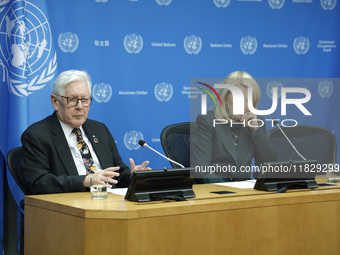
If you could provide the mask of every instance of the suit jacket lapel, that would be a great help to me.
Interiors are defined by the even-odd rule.
[[[237,163],[238,166],[242,165],[243,162],[250,159],[248,155],[251,151],[251,144],[249,141],[250,138],[245,128],[241,128],[239,140],[238,153],[239,157]],[[252,155],[251,156],[252,158]]]
[[[60,159],[69,175],[78,175],[78,172],[75,165],[72,155],[68,146],[68,144],[58,119],[56,115],[56,113],[53,114],[52,123],[52,139],[55,146],[56,150],[59,155]]]
[[[231,155],[235,162],[237,162],[237,153],[236,148],[234,145],[234,141],[233,141],[229,125],[217,125],[216,128],[216,132],[218,133],[218,137],[221,137],[222,141],[223,144],[225,148],[229,153]]]

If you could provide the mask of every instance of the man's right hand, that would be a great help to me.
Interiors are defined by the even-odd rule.
[[[120,174],[116,172],[116,171],[120,169],[120,167],[109,167],[104,170],[98,171],[93,174],[90,174],[86,176],[83,182],[83,185],[88,188],[90,188],[91,183],[90,179],[92,179],[92,184],[98,185],[99,184],[105,184],[106,180],[107,181],[109,185],[107,186],[112,189],[112,185],[109,183],[116,184],[119,182],[116,180],[111,178],[116,177],[118,177]]]

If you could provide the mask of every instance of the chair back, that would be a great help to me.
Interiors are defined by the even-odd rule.
[[[325,128],[321,127],[305,125],[298,125],[294,127],[282,127],[282,129],[286,134],[298,151],[307,159],[312,159],[317,160],[318,164],[331,163],[336,163],[337,151],[337,143],[335,135],[329,130]],[[294,150],[282,133],[277,127],[268,131],[268,135],[273,145],[277,152],[280,161],[295,160],[302,160],[301,158]]]
[[[26,187],[22,179],[21,168],[20,161],[21,163],[22,148],[20,147],[16,148],[15,148],[9,151],[7,155],[7,162],[8,168],[15,181],[19,187],[25,195],[29,195],[28,189]]]
[[[193,137],[196,132],[196,126],[195,122],[182,122],[184,123],[179,123],[167,126],[162,130],[161,137],[161,143],[164,151],[167,156],[171,159],[178,162],[186,167],[190,167],[190,144]],[[178,166],[170,162],[173,168],[178,168]]]

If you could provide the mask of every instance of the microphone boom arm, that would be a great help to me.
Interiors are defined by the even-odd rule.
[[[147,147],[164,158],[173,163],[181,167],[181,168],[185,168],[183,165],[165,156],[157,151],[151,147],[149,146],[145,143],[143,146]]]
[[[151,150],[164,158],[172,163],[173,163],[181,167],[181,168],[185,168],[186,167],[182,165],[174,160],[171,159],[165,156],[161,153],[159,152],[147,145],[147,143],[142,140],[138,140],[140,141],[138,142],[140,146],[149,148]]]
[[[303,156],[301,154],[296,148],[290,140],[285,133],[277,123],[276,125],[284,136],[285,136],[286,139],[290,144],[295,151],[303,160],[308,160]]]

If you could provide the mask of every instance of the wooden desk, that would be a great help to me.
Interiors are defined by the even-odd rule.
[[[340,186],[319,188],[315,190],[301,190],[278,194],[246,189],[239,189],[209,184],[193,186],[197,198],[182,202],[154,202],[140,203],[125,201],[121,195],[108,194],[107,200],[92,200],[89,193],[76,193],[29,196],[25,197],[25,255],[38,254],[73,254],[103,254],[186,254],[295,254],[340,254]],[[226,195],[217,195],[209,192],[222,190],[238,192]]]

